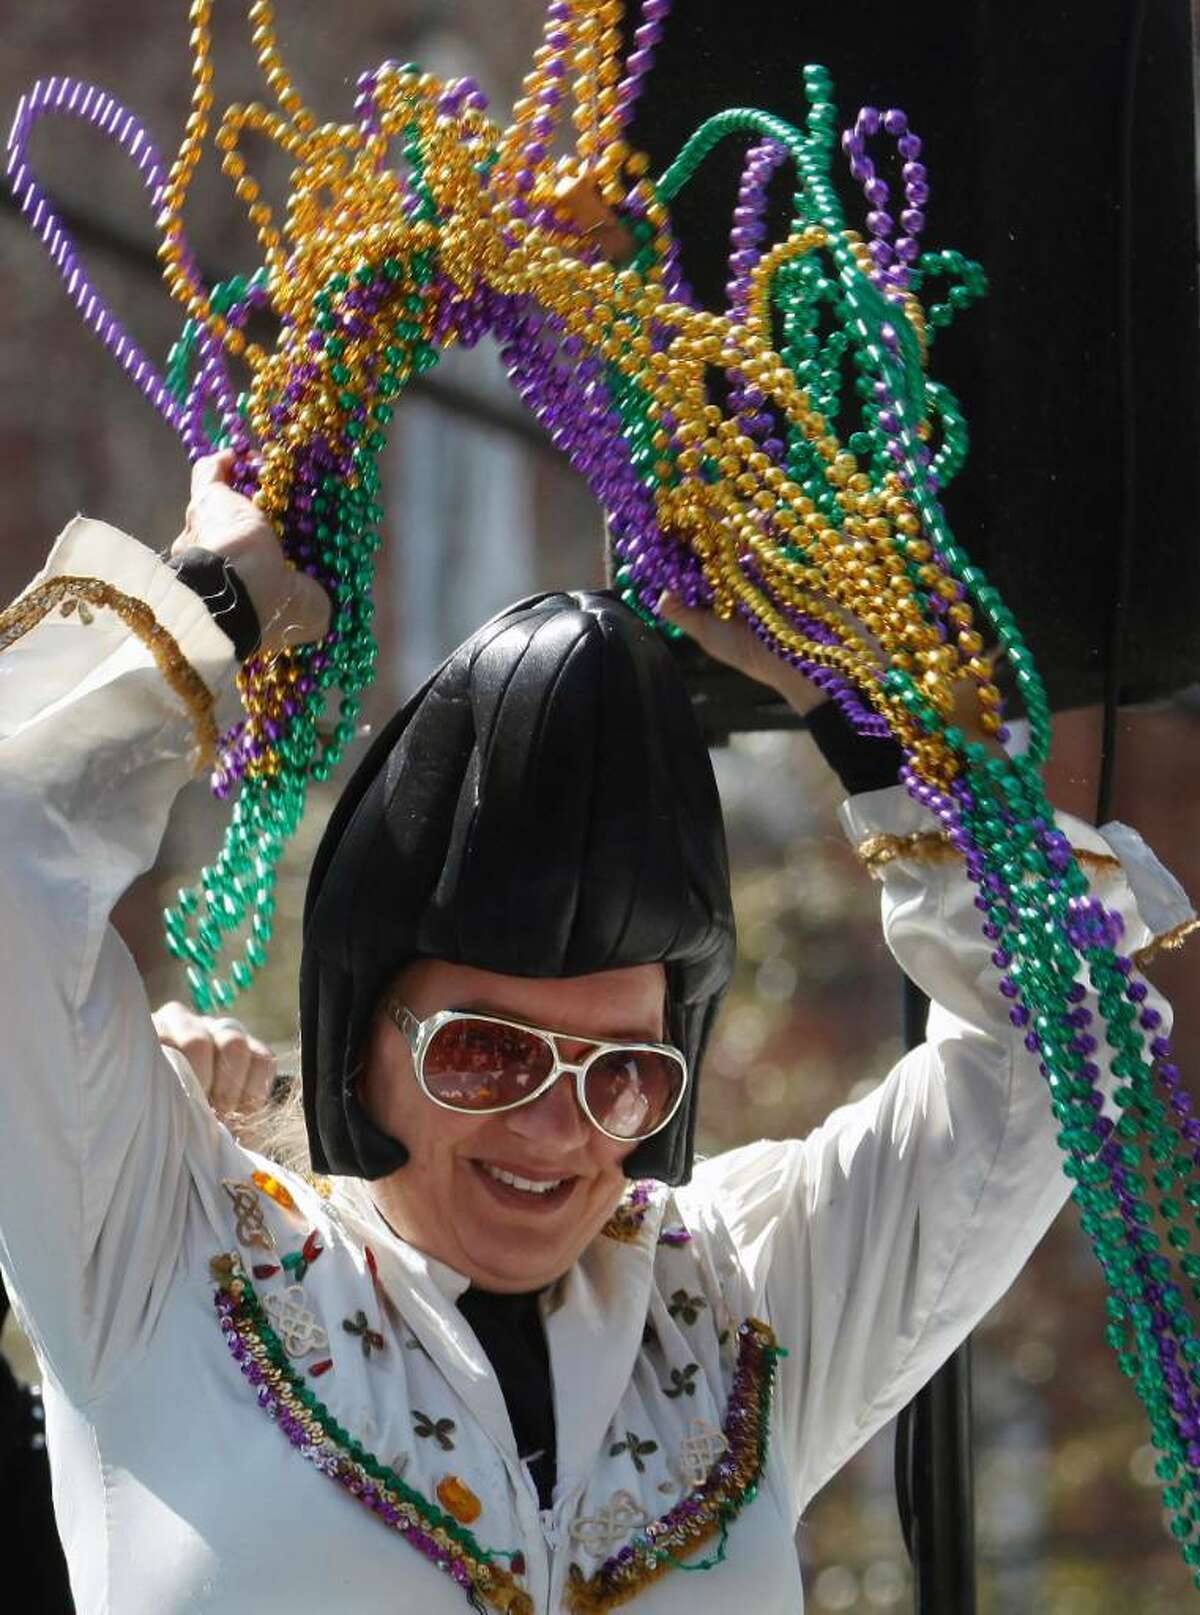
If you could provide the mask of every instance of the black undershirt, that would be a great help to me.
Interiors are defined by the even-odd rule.
[[[544,1329],[538,1306],[539,1291],[517,1294],[496,1294],[470,1287],[458,1298],[458,1307],[472,1328],[496,1374],[507,1407],[520,1457],[527,1463],[539,1496],[539,1506],[544,1509],[551,1507],[556,1474],[556,1438],[551,1375]]]

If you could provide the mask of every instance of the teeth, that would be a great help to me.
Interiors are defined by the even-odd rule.
[[[484,1171],[497,1180],[518,1189],[536,1194],[546,1194],[557,1188],[566,1180],[562,1179],[545,1182],[537,1182],[525,1179],[515,1174],[485,1162],[481,1162]]]

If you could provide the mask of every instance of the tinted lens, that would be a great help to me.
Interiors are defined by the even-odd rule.
[[[447,1105],[471,1112],[512,1104],[535,1090],[547,1077],[554,1063],[551,1047],[544,1039],[519,1029],[465,1017],[446,1024],[435,1032],[424,1051],[423,1078],[430,1095]]]
[[[638,1139],[653,1133],[673,1111],[684,1082],[684,1068],[680,1062],[669,1056],[646,1050],[629,1049],[612,1051],[598,1057],[588,1068],[585,1081],[587,1103],[596,1122],[608,1132],[622,1139]]]

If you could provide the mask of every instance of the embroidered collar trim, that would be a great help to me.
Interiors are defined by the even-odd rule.
[[[533,1601],[497,1559],[516,1557],[512,1552],[484,1548],[471,1533],[375,1457],[339,1425],[287,1358],[283,1342],[273,1328],[236,1252],[215,1256],[209,1266],[217,1285],[214,1300],[228,1348],[256,1395],[257,1404],[277,1423],[295,1449],[427,1557],[462,1588],[476,1608],[487,1606],[503,1615],[534,1615]]]
[[[458,1583],[474,1608],[490,1608],[504,1615],[534,1615],[533,1600],[498,1559],[523,1564],[520,1552],[484,1548],[469,1531],[380,1461],[339,1425],[291,1362],[242,1266],[240,1255],[233,1251],[213,1257],[210,1267],[217,1286],[213,1300],[228,1347],[265,1413],[276,1421],[294,1448]],[[726,1447],[700,1484],[688,1491],[668,1512],[648,1524],[587,1578],[577,1565],[571,1565],[566,1599],[574,1615],[595,1615],[627,1601],[671,1569],[708,1570],[724,1559],[729,1524],[755,1497],[766,1459],[770,1408],[776,1363],[785,1354],[769,1325],[751,1317],[738,1327],[739,1351],[723,1428]],[[716,1554],[694,1563],[682,1561],[714,1538],[719,1538]]]
[[[634,1181],[601,1230],[602,1235],[620,1243],[634,1243],[638,1240],[653,1197],[653,1179]]]
[[[700,1484],[689,1491],[668,1512],[635,1533],[624,1547],[603,1562],[590,1578],[572,1564],[568,1588],[568,1605],[575,1615],[597,1615],[627,1601],[671,1569],[692,1571],[709,1569],[724,1561],[729,1525],[756,1496],[767,1454],[770,1408],[777,1360],[785,1354],[769,1325],[751,1317],[738,1326],[739,1351],[723,1428],[726,1447]],[[717,1537],[717,1551],[706,1559],[685,1563],[683,1559]]]

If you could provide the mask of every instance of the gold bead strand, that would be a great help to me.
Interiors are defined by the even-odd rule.
[[[576,0],[572,8],[577,14],[576,36],[572,53],[572,93],[575,104],[571,119],[578,134],[575,145],[579,173],[587,173],[592,169],[598,152],[598,126],[599,8],[596,0]]]
[[[260,104],[253,103],[246,107],[232,106],[226,110],[213,142],[221,154],[221,170],[233,183],[235,194],[246,206],[248,217],[261,247],[272,282],[286,280],[283,241],[269,205],[261,201],[258,182],[246,172],[246,162],[240,141],[246,129],[261,134],[285,150],[294,149],[295,132]],[[252,345],[247,347],[245,358],[252,363],[261,362],[262,350]]]
[[[824,227],[811,225],[777,244],[761,256],[751,271],[746,324],[748,328],[768,341],[771,336],[771,317],[770,298],[771,282],[776,272],[785,262],[828,247],[828,234]]]
[[[284,112],[302,133],[309,133],[316,127],[316,120],[299,95],[283,63],[274,24],[274,7],[270,0],[252,0],[248,14],[251,31],[251,42],[266,81]]]
[[[194,277],[183,250],[183,209],[186,195],[203,150],[213,101],[211,50],[211,0],[193,0],[189,13],[193,81],[191,101],[183,135],[165,185],[157,222],[163,236],[157,251],[169,292],[193,317],[211,324],[214,317],[204,289]],[[215,333],[223,336],[225,321],[220,319],[222,329]]]
[[[601,195],[610,205],[617,206],[624,202],[623,169],[627,160],[632,154],[621,136],[621,109],[617,94],[621,73],[621,25],[624,13],[623,0],[602,0],[598,18],[599,24],[596,111],[596,134],[597,146],[595,169]]]
[[[501,137],[497,147],[497,160],[492,172],[491,187],[494,194],[510,191],[528,145],[534,119],[546,115],[556,130],[561,120],[563,107],[562,99],[550,107],[543,106],[541,95],[558,75],[550,72],[552,65],[562,61],[570,48],[575,20],[557,21],[548,14],[543,25],[542,42],[535,52],[531,69],[523,81],[520,95],[514,105],[512,121]],[[549,36],[562,32],[566,37],[566,44],[551,44]]]

